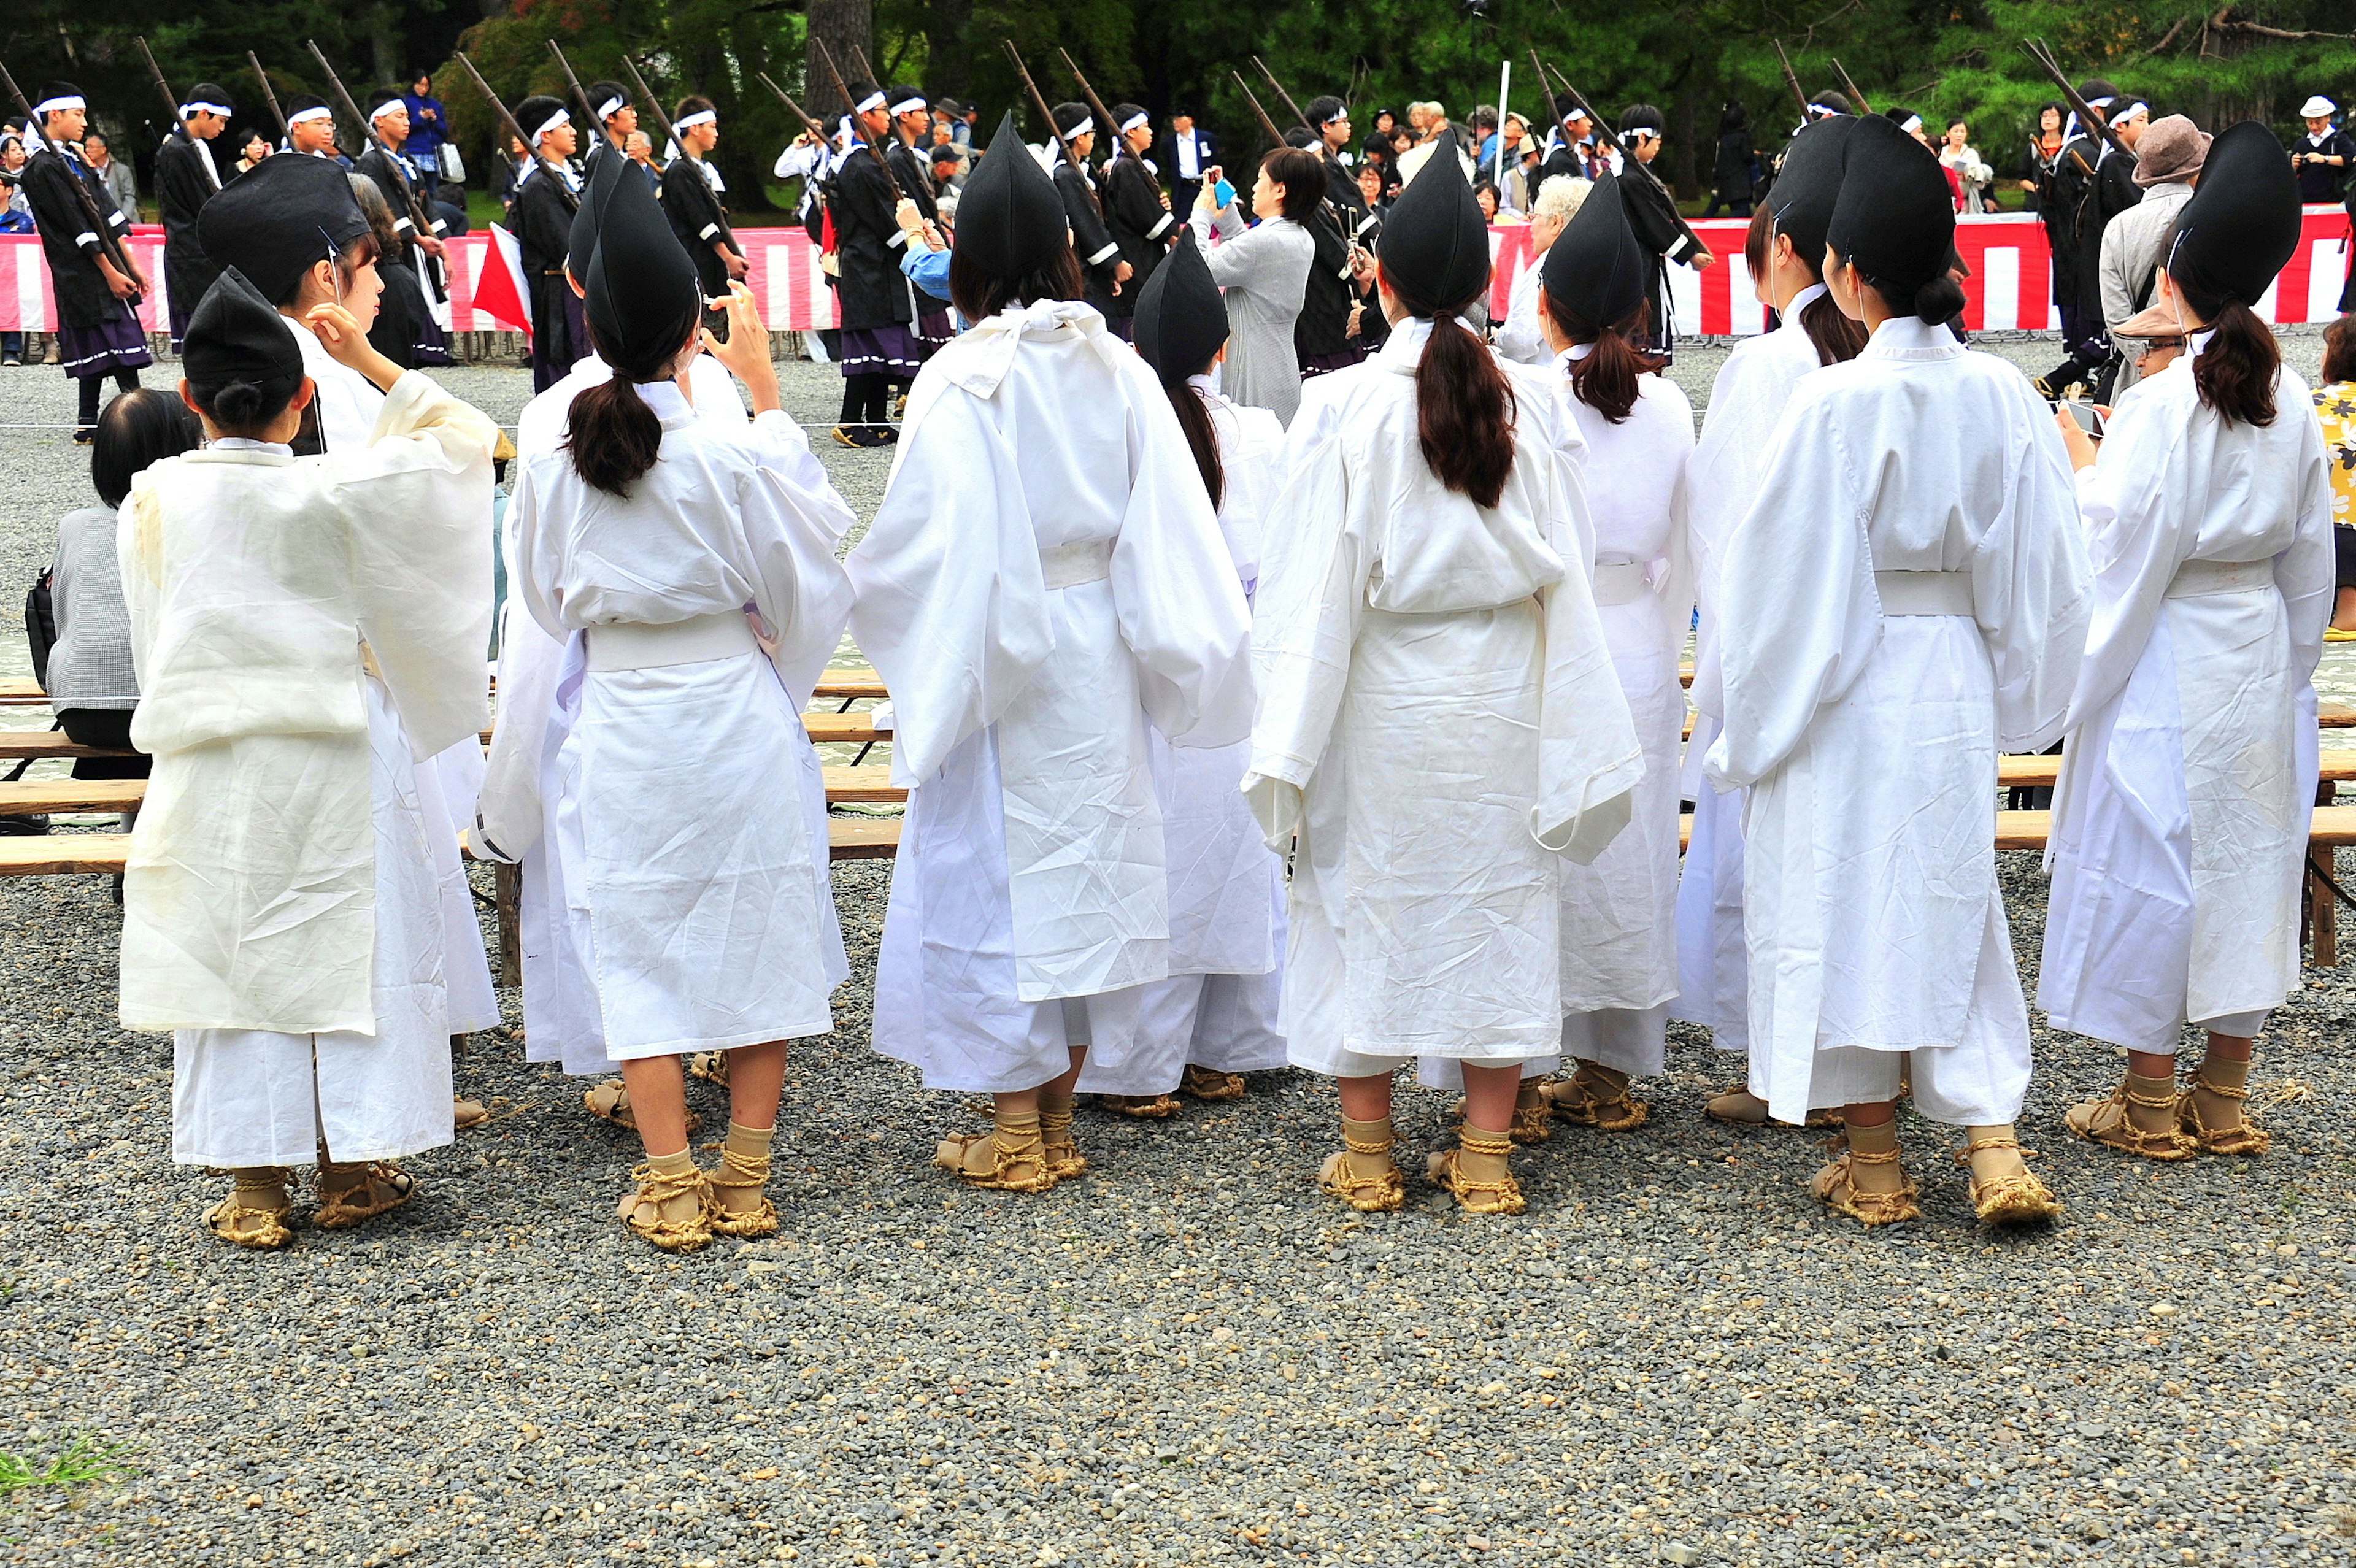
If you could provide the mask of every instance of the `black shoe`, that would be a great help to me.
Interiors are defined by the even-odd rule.
[[[94,427],[78,427],[73,433],[72,440],[76,445],[90,445],[94,442]]]
[[[24,360],[19,357],[11,355],[5,357],[0,357],[0,367],[16,368],[21,368],[24,364]]]
[[[879,446],[895,444],[901,436],[899,431],[895,426],[886,425],[870,427],[875,438],[873,443]]]
[[[867,444],[859,438],[864,427],[839,425],[832,430],[831,436],[838,444],[851,448],[857,448]]]

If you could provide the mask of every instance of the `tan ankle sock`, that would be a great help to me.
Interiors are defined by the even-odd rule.
[[[234,1168],[228,1173],[232,1177],[236,1203],[241,1208],[275,1211],[284,1211],[292,1205],[286,1189],[292,1172],[285,1167]]]
[[[698,1170],[691,1146],[669,1156],[649,1156],[645,1163],[657,1176],[680,1178],[693,1176]],[[659,1206],[661,1217],[667,1221],[678,1221],[687,1220],[699,1211],[701,1202],[701,1195],[691,1193],[666,1200]]]
[[[1359,1121],[1344,1116],[1342,1121],[1349,1168],[1354,1175],[1363,1179],[1376,1177],[1396,1168],[1390,1148],[1394,1136],[1391,1118]],[[1361,1152],[1371,1148],[1376,1152]]]
[[[1970,1169],[1978,1180],[1987,1181],[2020,1174],[2026,1170],[2023,1156],[2017,1146],[1975,1152],[1969,1157]],[[1969,1126],[1965,1128],[1966,1145],[1995,1140],[2008,1140],[2016,1146],[2018,1139],[2014,1125],[2008,1124],[1999,1125]]]
[[[1063,1131],[1071,1128],[1076,1114],[1076,1095],[1055,1096],[1042,1093],[1039,1103],[1039,1118],[1043,1129]]]
[[[1017,1112],[993,1108],[993,1128],[999,1142],[1010,1147],[1034,1143],[1040,1138],[1042,1126],[1041,1112],[1037,1109]]]
[[[1467,1178],[1475,1181],[1493,1182],[1506,1179],[1510,1176],[1509,1157],[1513,1146],[1508,1134],[1485,1132],[1468,1124],[1461,1132],[1458,1168]]]
[[[1898,1161],[1859,1158],[1851,1160],[1851,1180],[1858,1190],[1867,1192],[1897,1192],[1904,1187],[1904,1176]],[[1876,1125],[1861,1126],[1851,1121],[1846,1128],[1849,1150],[1857,1156],[1876,1156],[1897,1153],[1899,1147],[1895,1119]]]
[[[753,1128],[736,1123],[732,1119],[729,1124],[723,1147],[744,1159],[766,1163],[775,1136],[775,1127]]]
[[[2235,1126],[2244,1119],[2243,1096],[2230,1092],[2246,1090],[2252,1064],[2246,1061],[2233,1060],[2211,1052],[2200,1062],[2191,1086],[2204,1125],[2212,1129]]]
[[[2128,1072],[2125,1079],[2129,1096],[2126,1109],[2130,1125],[2140,1131],[2154,1133],[2169,1131],[2175,1126],[2174,1105],[2177,1087],[2173,1077],[2147,1077]],[[2147,1104],[2139,1101],[2154,1102]]]
[[[724,1141],[721,1173],[735,1180],[757,1182],[752,1186],[740,1186],[715,1181],[713,1189],[716,1201],[732,1213],[756,1211],[764,1201],[775,1128],[751,1128],[731,1120]]]

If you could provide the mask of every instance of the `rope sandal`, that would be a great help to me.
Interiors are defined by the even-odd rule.
[[[1520,1145],[1537,1145],[1549,1140],[1552,1135],[1553,1110],[1546,1094],[1555,1081],[1544,1079],[1524,1079],[1519,1085],[1507,1133],[1512,1142]],[[1467,1115],[1468,1102],[1461,1095],[1448,1107],[1447,1117],[1451,1129],[1461,1133]]]
[[[2063,1212],[2063,1207],[2041,1180],[2025,1170],[1984,1180],[1974,1170],[1969,1179],[1970,1197],[1981,1223],[1999,1226],[2020,1225],[2048,1221]],[[2009,1149],[2018,1153],[2024,1161],[2038,1157],[2036,1152],[2022,1148],[2016,1136],[1971,1139],[1954,1157],[1969,1170],[1973,1155],[1980,1152]]]
[[[1461,1133],[1459,1147],[1435,1152],[1428,1157],[1427,1172],[1431,1180],[1450,1191],[1467,1213],[1488,1215],[1511,1215],[1524,1212],[1527,1205],[1515,1180],[1508,1169],[1497,1179],[1479,1179],[1465,1172],[1462,1157],[1468,1154],[1493,1157],[1502,1168],[1513,1147],[1510,1135],[1490,1135],[1467,1125]]]
[[[1073,1101],[1051,1102],[1043,1097],[1039,1116],[1041,1141],[1048,1174],[1057,1181],[1077,1178],[1089,1170],[1087,1161],[1078,1149],[1073,1129],[1075,1113]]]
[[[1828,1207],[1871,1228],[1921,1218],[1918,1186],[1911,1177],[1905,1179],[1901,1189],[1892,1192],[1867,1192],[1857,1188],[1853,1168],[1858,1165],[1899,1165],[1901,1155],[1897,1149],[1867,1155],[1849,1148],[1846,1136],[1828,1140],[1822,1147],[1836,1157],[1815,1174],[1810,1184],[1813,1194]]]
[[[1321,1190],[1343,1200],[1351,1209],[1363,1212],[1396,1211],[1405,1205],[1403,1177],[1390,1156],[1396,1138],[1389,1135],[1374,1140],[1352,1136],[1344,1125],[1344,1150],[1330,1156],[1322,1165],[1317,1179]],[[1352,1156],[1380,1157],[1381,1168],[1372,1170],[1361,1169]]]
[[[691,1076],[722,1088],[728,1087],[730,1081],[729,1052],[723,1051],[695,1052],[691,1059],[688,1071]]]
[[[1184,1066],[1179,1089],[1180,1094],[1208,1103],[1228,1102],[1244,1098],[1247,1093],[1247,1084],[1243,1074],[1204,1068],[1190,1063]]]
[[[2197,1139],[2180,1129],[2182,1114],[2174,1095],[2145,1095],[2123,1081],[2106,1099],[2084,1102],[2065,1111],[2064,1123],[2071,1132],[2104,1147],[2156,1161],[2173,1162],[2191,1158],[2199,1147]],[[2128,1109],[2130,1105],[2169,1111],[2179,1121],[2160,1129],[2147,1130],[2135,1125]]]
[[[1649,1118],[1649,1105],[1630,1096],[1625,1077],[1616,1085],[1600,1071],[1582,1064],[1571,1077],[1546,1084],[1545,1093],[1556,1119],[1608,1132],[1628,1132],[1644,1125]]]
[[[2196,1095],[2201,1091],[2232,1103],[2246,1102],[2250,1096],[2247,1087],[2223,1087],[2211,1082],[2205,1073],[2196,1070],[2190,1086],[2179,1094],[2175,1104],[2177,1130],[2190,1145],[2211,1154],[2254,1157],[2264,1154],[2270,1146],[2270,1135],[2248,1120],[2245,1108],[2241,1121],[2230,1127],[2210,1128],[2202,1115]]]
[[[747,1238],[773,1235],[779,1230],[779,1218],[774,1202],[765,1191],[770,1174],[770,1159],[764,1157],[755,1158],[723,1144],[719,1166],[703,1178],[711,1200],[706,1211],[709,1232],[732,1237]],[[757,1205],[731,1208],[723,1194],[748,1192],[757,1196]]]
[[[666,1175],[649,1164],[644,1162],[632,1168],[637,1189],[620,1198],[616,1216],[631,1232],[662,1251],[687,1253],[706,1246],[713,1237],[712,1216],[714,1206],[708,1178],[699,1168]],[[666,1205],[691,1196],[698,1201],[694,1212],[683,1218],[665,1219],[661,1211]]]
[[[584,1093],[584,1105],[590,1114],[634,1134],[638,1130],[624,1083],[618,1079],[594,1087]],[[685,1114],[685,1133],[691,1137],[701,1129],[702,1123],[700,1114],[690,1107]]]
[[[934,1162],[937,1168],[952,1172],[971,1186],[984,1189],[1035,1193],[1048,1191],[1058,1180],[1049,1165],[1041,1130],[1035,1126],[1012,1130],[994,1126],[991,1133],[957,1135],[939,1143]]]
[[[1100,1094],[1096,1097],[1102,1107],[1118,1115],[1138,1119],[1162,1119],[1176,1115],[1183,1108],[1175,1097],[1166,1093],[1154,1095],[1131,1095]]]
[[[489,1111],[482,1103],[472,1099],[455,1098],[454,1102],[454,1130],[466,1130],[483,1125],[490,1120]]]
[[[237,1175],[232,1194],[204,1212],[200,1222],[215,1236],[230,1244],[254,1250],[276,1250],[290,1244],[294,1238],[289,1223],[293,1211],[284,1189],[289,1171],[284,1168],[273,1168],[265,1176]]]
[[[416,1179],[391,1163],[374,1161],[352,1165],[332,1165],[323,1161],[319,1167],[317,1200],[312,1222],[324,1230],[354,1228],[408,1203],[419,1189]]]
[[[1766,1102],[1751,1093],[1746,1083],[1739,1083],[1728,1086],[1705,1103],[1704,1114],[1711,1119],[1735,1125],[1790,1125],[1772,1119]],[[1845,1117],[1839,1109],[1813,1109],[1806,1117],[1805,1127],[1837,1130],[1845,1127]]]

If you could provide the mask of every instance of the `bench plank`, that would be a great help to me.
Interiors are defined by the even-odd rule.
[[[132,839],[128,834],[53,834],[37,836],[0,837],[0,876],[13,877],[122,872]]]
[[[858,804],[903,804],[908,796],[908,790],[892,784],[888,766],[867,765],[855,767],[826,767],[822,768],[826,798],[830,803]]]
[[[16,781],[0,784],[0,815],[40,815],[67,812],[119,812],[137,810],[144,800],[147,780],[72,780]]]
[[[107,750],[80,746],[70,741],[59,731],[0,732],[0,763],[13,763],[25,760],[68,759],[91,757],[119,757],[135,755],[134,752]]]

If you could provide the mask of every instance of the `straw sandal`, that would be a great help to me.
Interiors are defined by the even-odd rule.
[[[2047,1221],[2062,1213],[2063,1208],[2045,1183],[2026,1170],[1984,1180],[1974,1170],[1969,1179],[1969,1193],[1979,1221],[2000,1227]],[[2037,1157],[2036,1152],[2022,1148],[2016,1136],[1970,1139],[1956,1156],[1957,1162],[1970,1170],[1972,1156],[1980,1152],[2008,1149],[2017,1152],[2024,1161]]]
[[[349,1165],[333,1165],[323,1160],[319,1168],[317,1199],[311,1222],[325,1230],[354,1228],[408,1203],[419,1189],[417,1179],[390,1162],[373,1161]]]
[[[1918,1184],[1900,1168],[1904,1185],[1894,1192],[1860,1191],[1855,1181],[1855,1165],[1898,1165],[1901,1157],[1898,1149],[1869,1154],[1851,1149],[1845,1135],[1826,1141],[1823,1148],[1836,1157],[1812,1178],[1811,1191],[1825,1205],[1871,1228],[1921,1218]]]
[[[691,1059],[688,1072],[691,1076],[722,1088],[728,1087],[730,1081],[729,1051],[722,1051],[695,1052]]]
[[[1073,1129],[1075,1115],[1074,1101],[1050,1102],[1043,1097],[1039,1115],[1041,1142],[1048,1174],[1057,1182],[1085,1175],[1089,1168],[1087,1160],[1078,1149]]]
[[[669,1174],[657,1171],[649,1162],[633,1168],[632,1176],[638,1185],[635,1190],[623,1195],[617,1206],[617,1218],[635,1234],[665,1252],[686,1253],[699,1250],[712,1242],[713,1200],[708,1178],[697,1168]],[[696,1199],[696,1209],[688,1216],[667,1220],[662,1211],[665,1205],[690,1197]]]
[[[216,1237],[233,1245],[252,1250],[276,1250],[289,1245],[294,1239],[291,1227],[292,1207],[284,1189],[289,1172],[285,1168],[274,1168],[273,1179],[253,1179],[238,1175],[231,1195],[205,1211],[200,1221]],[[252,1201],[249,1199],[274,1199],[276,1202]]]
[[[1746,1083],[1739,1083],[1728,1086],[1704,1103],[1704,1115],[1711,1119],[1734,1125],[1791,1125],[1771,1117],[1767,1102],[1751,1093]],[[1836,1130],[1845,1127],[1845,1118],[1840,1109],[1811,1109],[1804,1123],[1805,1127]]]
[[[1497,1179],[1475,1179],[1464,1169],[1462,1157],[1469,1153],[1494,1156],[1502,1167],[1513,1146],[1509,1135],[1490,1135],[1467,1126],[1462,1132],[1459,1147],[1433,1153],[1428,1157],[1427,1173],[1430,1180],[1451,1192],[1466,1213],[1487,1215],[1511,1215],[1524,1212],[1527,1204],[1509,1169]]]
[[[1398,1211],[1405,1204],[1403,1177],[1390,1156],[1396,1137],[1387,1131],[1380,1138],[1364,1138],[1352,1136],[1345,1122],[1344,1134],[1345,1149],[1330,1156],[1321,1166],[1317,1179],[1321,1190],[1343,1200],[1351,1209],[1363,1212]],[[1381,1158],[1380,1168],[1370,1170],[1360,1168],[1352,1156]]]
[[[2212,1083],[2203,1072],[2196,1070],[2190,1086],[2182,1091],[2176,1101],[2176,1126],[2179,1134],[2200,1149],[2210,1154],[2253,1157],[2264,1154],[2270,1146],[2270,1135],[2248,1119],[2245,1106],[2241,1119],[2232,1126],[2211,1128],[2201,1115],[2197,1096],[2201,1091],[2231,1103],[2246,1102],[2250,1096],[2246,1086],[2226,1087]]]
[[[1217,1103],[1239,1100],[1247,1094],[1247,1082],[1242,1074],[1201,1067],[1189,1063],[1183,1069],[1178,1092],[1183,1095],[1208,1103]]]
[[[2200,1147],[2199,1141],[2180,1129],[2183,1115],[2178,1096],[2147,1095],[2134,1089],[2124,1079],[2107,1098],[2081,1103],[2065,1112],[2064,1122],[2070,1131],[2088,1140],[2116,1150],[2157,1161],[2172,1162],[2191,1158]],[[2148,1130],[2135,1125],[2128,1106],[2167,1110],[2178,1119],[2161,1129]]]
[[[1556,1119],[1608,1132],[1628,1132],[1644,1125],[1649,1119],[1648,1104],[1629,1095],[1627,1077],[1583,1064],[1569,1078],[1547,1083],[1543,1090]],[[1621,1078],[1615,1085],[1612,1076]]]
[[[638,1131],[625,1083],[618,1079],[593,1087],[584,1093],[584,1106],[590,1114],[634,1134]],[[703,1123],[700,1114],[689,1107],[685,1115],[685,1133],[691,1137],[701,1129]]]
[[[1035,1193],[1048,1191],[1058,1180],[1050,1166],[1041,1130],[1035,1127],[1010,1132],[1000,1126],[988,1133],[957,1135],[939,1142],[933,1164],[980,1189]]]
[[[1183,1108],[1174,1095],[1165,1093],[1153,1095],[1098,1094],[1096,1099],[1103,1108],[1115,1114],[1137,1119],[1159,1120],[1176,1115]]]
[[[723,1144],[719,1167],[703,1177],[710,1200],[707,1208],[707,1222],[712,1232],[741,1239],[772,1235],[779,1230],[779,1218],[774,1202],[766,1192],[771,1163],[767,1157],[748,1156]],[[757,1196],[757,1202],[740,1208],[731,1208],[723,1194],[748,1193]]]

